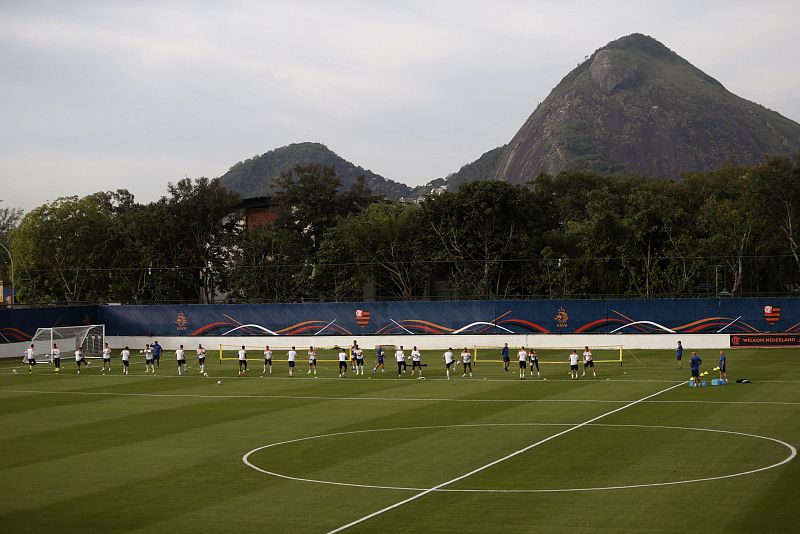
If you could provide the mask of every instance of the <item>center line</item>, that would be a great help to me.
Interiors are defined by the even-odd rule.
[[[677,387],[684,386],[684,381],[652,394],[578,424],[556,434],[550,436],[473,470],[469,472],[418,493],[410,497],[353,521],[328,532],[327,534],[332,534],[343,531],[351,527],[422,497],[435,491],[471,476],[547,442],[608,416],[640,403]]]

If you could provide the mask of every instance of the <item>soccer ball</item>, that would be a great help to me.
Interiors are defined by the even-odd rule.
[[[223,384],[222,383],[222,380],[220,380],[216,383],[219,385]]]
[[[208,377],[208,373],[204,372],[203,375],[204,377]]]
[[[12,369],[12,373],[15,374],[17,374],[17,370],[16,369]]]

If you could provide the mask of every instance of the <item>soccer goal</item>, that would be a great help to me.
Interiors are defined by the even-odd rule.
[[[102,357],[105,335],[105,325],[87,325],[83,326],[72,326],[45,328],[38,328],[30,342],[34,345],[35,355],[37,362],[52,363],[52,345],[57,344],[61,352],[61,359],[72,358],[72,353],[80,347],[84,357],[98,359]]]
[[[535,350],[539,357],[539,364],[567,364],[569,355],[572,350],[576,350],[582,364],[583,358],[584,346],[570,346],[566,347],[548,347],[544,348],[532,347],[525,347],[526,351]],[[589,346],[595,363],[609,363],[623,365],[624,349],[623,345],[614,345],[598,346]],[[502,347],[496,346],[473,346],[472,348],[474,362],[497,363],[502,362]],[[509,346],[509,355],[512,362],[516,361],[520,346]]]

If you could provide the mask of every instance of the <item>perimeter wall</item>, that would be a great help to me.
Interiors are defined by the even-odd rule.
[[[95,305],[64,307],[0,309],[0,347],[25,342],[41,327],[105,323],[110,342],[137,346],[157,338],[164,347],[182,343],[193,348],[199,341],[211,348],[220,344],[258,346],[269,343],[279,347],[317,345],[321,346],[350,345],[355,338],[366,348],[379,343],[398,345],[423,345],[429,348],[501,344],[534,346],[617,345],[645,348],[673,348],[679,335],[687,347],[709,348],[719,346],[725,335],[707,337],[696,334],[800,333],[800,299],[782,298],[709,299],[470,301],[445,301],[216,305],[175,305],[131,306]],[[618,336],[619,341],[610,341],[609,336]]]

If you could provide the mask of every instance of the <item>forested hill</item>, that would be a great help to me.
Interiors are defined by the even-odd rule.
[[[298,164],[316,164],[334,167],[341,181],[340,187],[342,191],[349,189],[359,176],[364,175],[366,184],[374,194],[384,195],[388,199],[397,199],[410,196],[411,188],[404,184],[387,179],[369,170],[364,169],[342,158],[321,143],[304,142],[281,147],[236,164],[219,178],[221,184],[230,191],[237,193],[243,198],[265,195],[272,192],[274,180],[284,171],[291,169]]]
[[[630,173],[665,178],[678,178],[682,173],[707,171],[733,159],[743,164],[755,164],[768,154],[795,154],[800,152],[800,124],[730,92],[721,84],[651,37],[633,34],[612,42],[598,50],[565,77],[536,109],[504,150],[493,177],[515,183],[524,183],[542,172],[555,173],[568,169],[604,173]]]
[[[542,173],[556,174],[563,171],[593,172],[603,174],[631,174],[661,178],[676,179],[687,173],[705,172],[732,161],[745,165],[757,164],[767,155],[800,155],[800,125],[776,112],[731,93],[720,83],[653,38],[640,34],[633,34],[614,41],[598,50],[568,74],[536,109],[508,144],[490,150],[458,171],[415,188],[390,180],[345,160],[322,144],[306,142],[288,145],[238,163],[219,179],[223,186],[245,198],[272,193],[275,177],[298,164],[317,164],[334,167],[341,180],[340,190],[347,190],[361,174],[372,192],[393,200],[413,198],[444,190],[456,191],[463,184],[479,180],[496,179],[518,184],[526,183]]]

